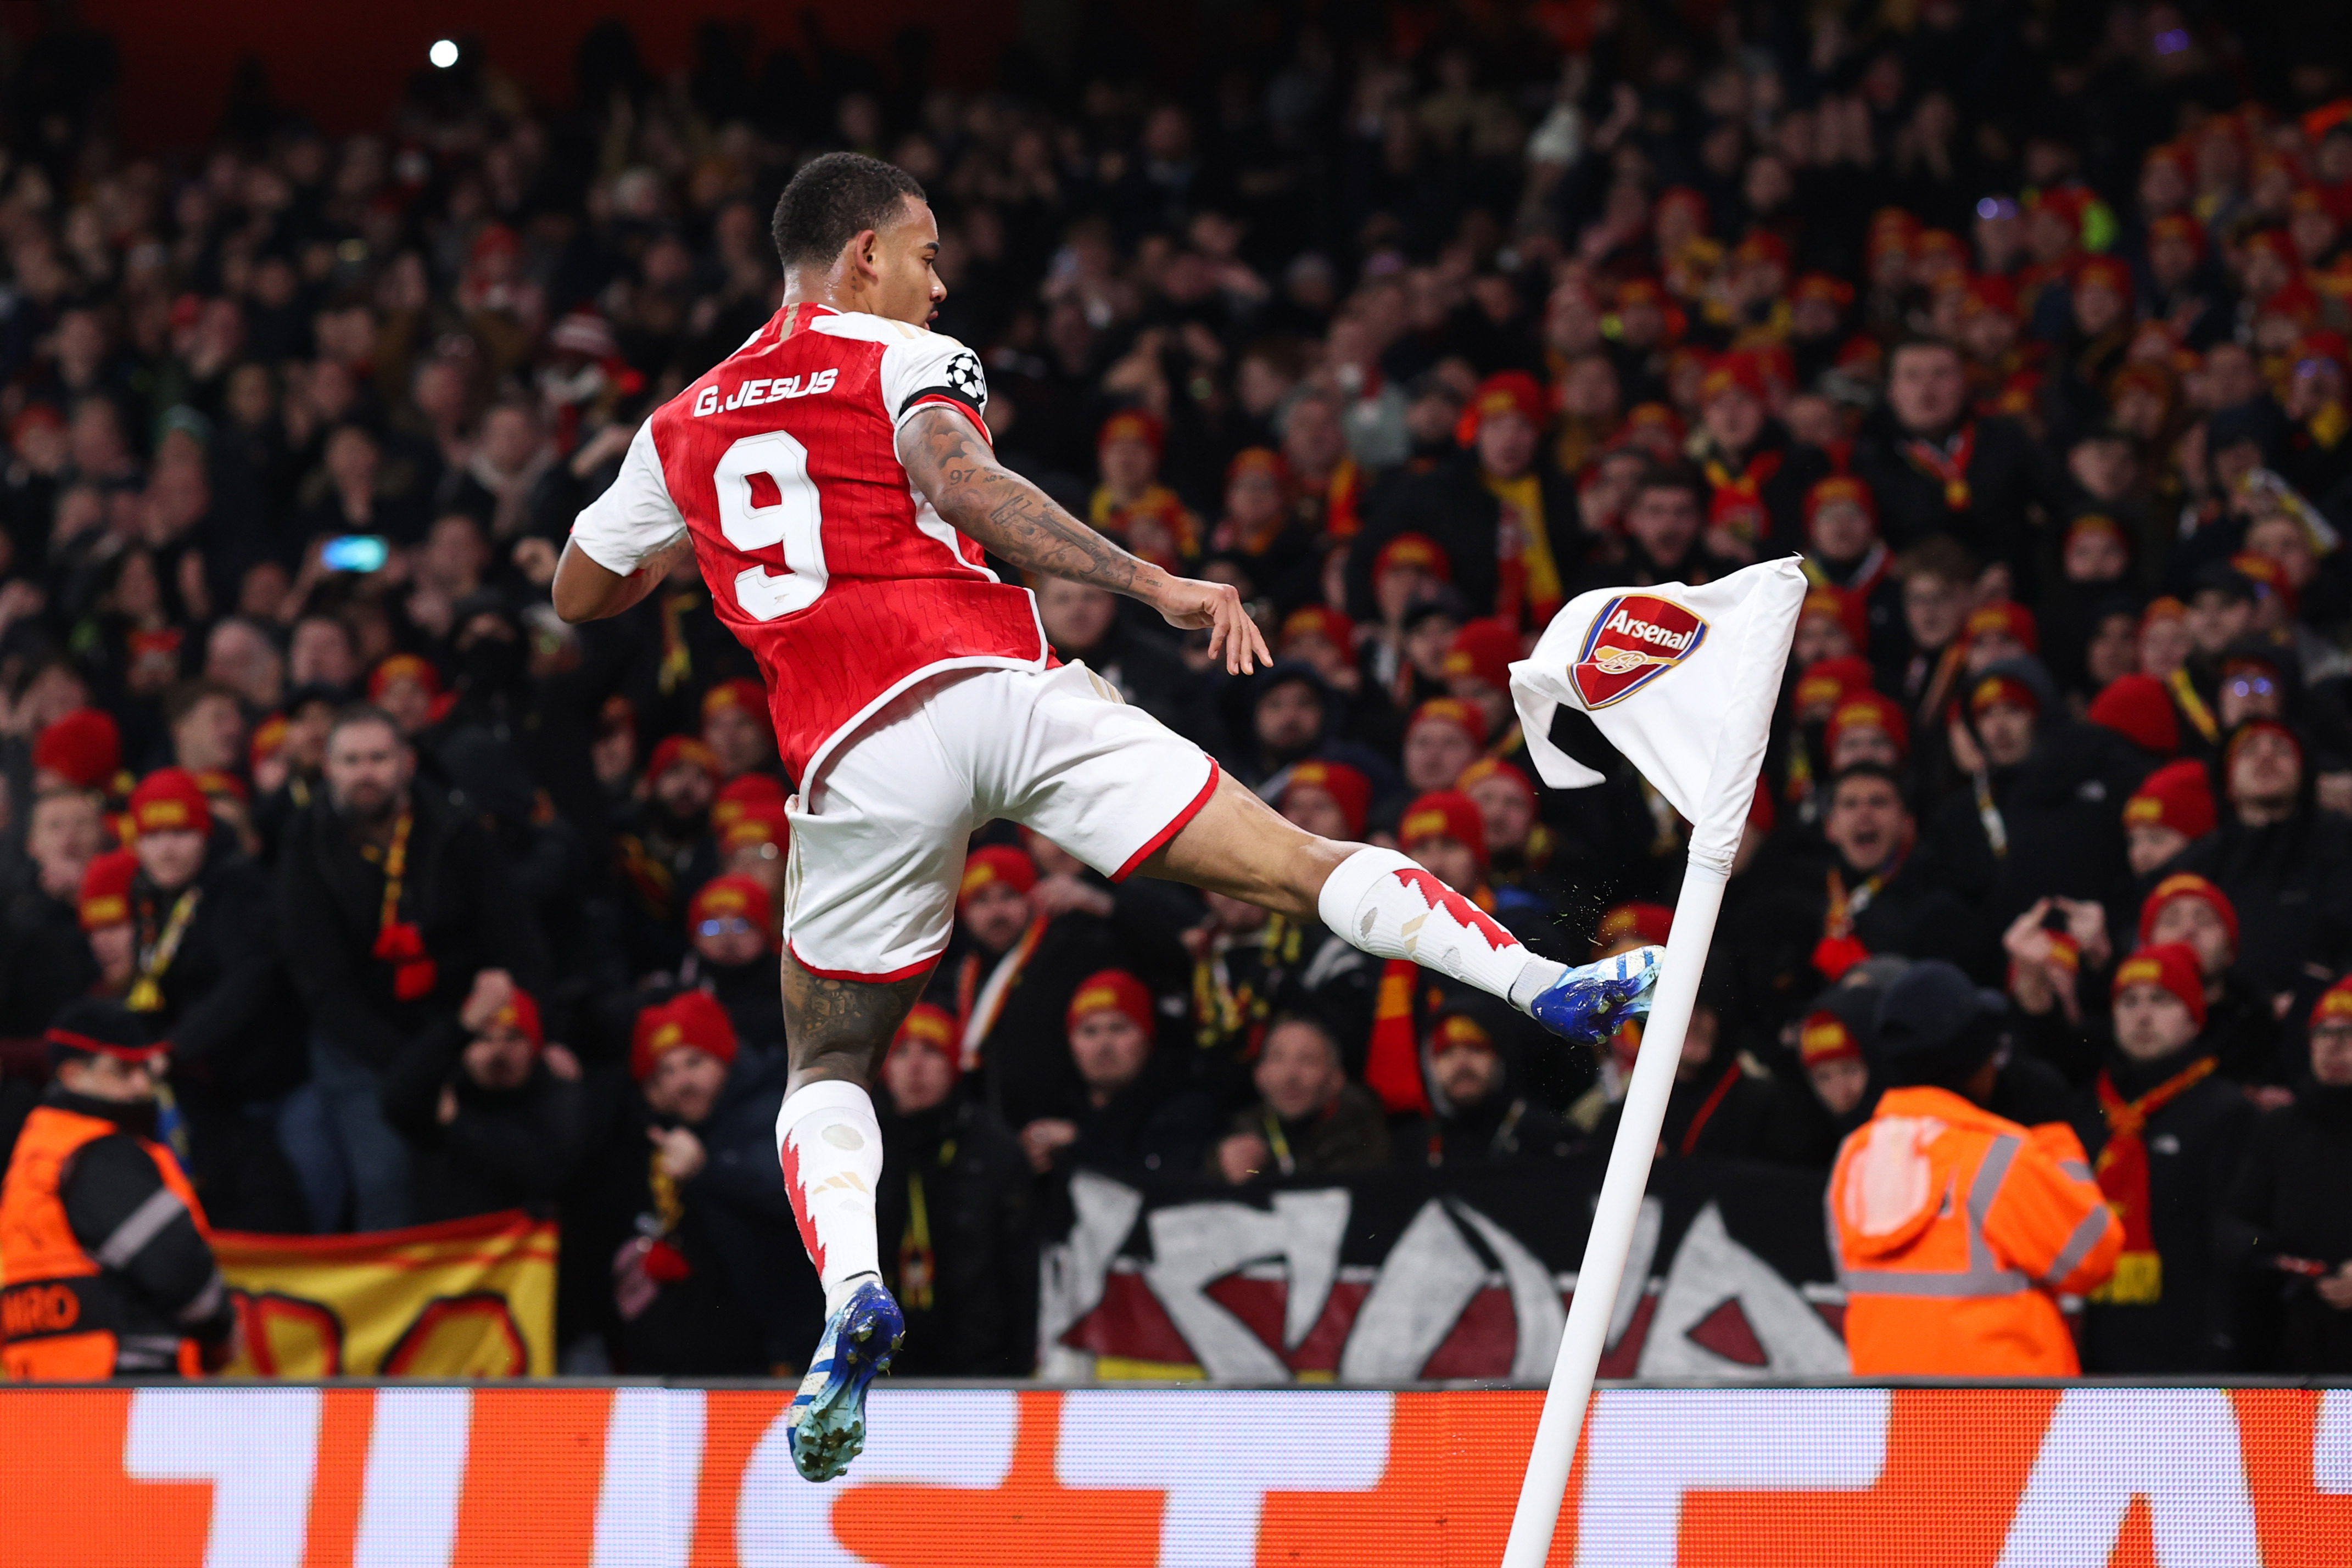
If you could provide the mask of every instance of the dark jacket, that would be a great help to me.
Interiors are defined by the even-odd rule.
[[[217,836],[191,886],[196,897],[185,932],[158,979],[163,1007],[145,1019],[155,1038],[170,1041],[174,1087],[184,1094],[194,1083],[230,1102],[269,1097],[288,1091],[306,1074],[299,1028],[299,1010],[278,951],[277,906],[270,883],[259,868]],[[134,881],[131,903],[142,946],[158,939],[181,895],[156,890],[142,873]]]
[[[906,1316],[908,1334],[892,1370],[905,1375],[1017,1377],[1028,1375],[1035,1358],[1035,1242],[1031,1210],[1034,1177],[1017,1138],[985,1107],[952,1103],[904,1118],[877,1104],[885,1151],[882,1178],[876,1196],[876,1220],[883,1270]],[[929,1246],[930,1304],[925,1305],[909,1275],[920,1267],[913,1193],[919,1186]]]
[[[566,1212],[567,1276],[582,1282],[567,1292],[568,1334],[593,1329],[606,1335],[616,1368],[636,1375],[681,1376],[751,1375],[802,1365],[823,1327],[823,1291],[801,1246],[775,1153],[774,1130],[787,1071],[779,1056],[740,1055],[716,1105],[693,1130],[707,1154],[704,1166],[686,1182],[656,1184],[650,1126],[672,1124],[653,1114],[634,1085],[607,1075],[598,1088],[609,1108],[583,1185]],[[623,1298],[615,1281],[633,1269],[655,1287],[643,1300]]]
[[[2221,827],[2183,852],[2172,869],[2200,873],[2216,883],[2231,899],[2240,923],[2235,969],[2268,994],[2290,990],[2305,979],[2309,964],[2337,969],[2352,931],[2352,825],[2305,804],[2284,821],[2262,827],[2245,827],[2225,810]]]
[[[1401,484],[1386,495],[1350,549],[1346,569],[1349,613],[1360,622],[1378,619],[1372,594],[1372,566],[1382,546],[1401,532],[1419,532],[1433,539],[1445,552],[1452,565],[1451,583],[1475,616],[1494,614],[1499,580],[1498,543],[1502,504],[1487,488],[1474,454],[1465,454],[1453,463]],[[1539,476],[1546,539],[1566,593],[1576,574],[1584,552],[1580,516],[1572,486],[1547,467]]]
[[[2308,1269],[2315,1264],[2332,1271],[2352,1259],[2352,1088],[2322,1086],[2306,1077],[2297,1088],[2295,1103],[2263,1116],[2248,1141],[2245,1160],[2228,1196],[2220,1238],[2223,1261],[2248,1283],[2247,1295],[2272,1323],[2242,1362],[2250,1370],[2340,1376],[2352,1373],[2352,1312],[2331,1307],[2318,1296]]]
[[[385,1118],[412,1144],[412,1186],[416,1217],[423,1223],[551,1203],[569,1186],[584,1154],[589,1132],[585,1092],[579,1082],[556,1076],[542,1060],[534,1063],[527,1082],[514,1090],[488,1090],[478,1085],[460,1065],[468,1037],[455,1025],[435,1026],[408,1046],[383,1074],[380,1092]],[[443,1086],[454,1088],[457,1114],[445,1125],[437,1117]]]
[[[2019,575],[2019,591],[2024,591],[2033,566],[2029,507],[2037,504],[2054,513],[2064,504],[2065,480],[2057,459],[2020,423],[2005,417],[1975,417],[1972,452],[1965,471],[1969,500],[1963,510],[1951,508],[1943,484],[1903,455],[1907,435],[1884,410],[1858,435],[1852,456],[1853,472],[1869,485],[1877,502],[1881,533],[1899,551],[1938,531],[1955,537],[1984,560],[2006,559]]]
[[[1097,1106],[1083,1096],[1066,1113],[1077,1128],[1077,1138],[1056,1154],[1056,1170],[1085,1166],[1119,1175],[1190,1172],[1200,1167],[1217,1133],[1215,1104],[1202,1091],[1190,1087],[1183,1063],[1171,1051],[1156,1049],[1139,1078]]]
[[[1444,1115],[1414,1116],[1391,1132],[1391,1141],[1398,1164],[1436,1169],[1484,1165],[1524,1165],[1564,1157],[1580,1137],[1568,1123],[1540,1104],[1507,1092],[1492,1096],[1477,1106],[1455,1109]]]
[[[535,919],[506,874],[503,860],[481,828],[427,787],[411,789],[414,817],[400,914],[418,926],[437,975],[429,995],[405,1001],[394,995],[394,964],[372,956],[381,921],[384,878],[381,865],[366,857],[342,818],[323,800],[291,823],[282,851],[278,893],[282,949],[316,1033],[380,1071],[434,1020],[453,1017],[478,969],[507,968],[525,990],[537,990],[546,967],[545,949]]]
[[[1255,1134],[1266,1142],[1273,1162],[1265,1176],[1325,1176],[1375,1168],[1389,1162],[1391,1145],[1384,1111],[1379,1100],[1365,1087],[1351,1082],[1321,1112],[1293,1120],[1281,1119],[1264,1101],[1236,1113],[1228,1125],[1227,1134]]]
[[[2161,1262],[2160,1295],[2153,1302],[2092,1302],[2085,1308],[2082,1350],[2085,1374],[2194,1374],[2230,1365],[2233,1328],[2227,1304],[2227,1280],[2215,1260],[2216,1225],[2255,1113],[2238,1084],[2214,1074],[2203,1079],[2153,1113],[2141,1134],[2148,1155],[2150,1239]],[[2137,1063],[2111,1053],[2107,1065],[2119,1094],[2134,1098],[2187,1067],[2203,1051],[2201,1040],[2155,1062]],[[2079,1092],[2072,1122],[2095,1166],[2108,1139],[2108,1127],[2094,1091]]]

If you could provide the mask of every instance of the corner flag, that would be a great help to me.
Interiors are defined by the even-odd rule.
[[[1807,582],[1800,564],[1792,557],[1750,567],[1713,584],[1593,591],[1570,601],[1546,629],[1529,658],[1512,665],[1511,687],[1530,756],[1548,785],[1574,789],[1603,779],[1550,743],[1549,729],[1559,706],[1580,709],[1692,825],[1685,877],[1658,988],[1628,1091],[1504,1556],[1504,1568],[1538,1568],[1546,1561],[1712,935],[1758,776]]]

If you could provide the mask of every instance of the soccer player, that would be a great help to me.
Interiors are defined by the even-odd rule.
[[[1576,970],[1534,956],[1511,934],[1401,852],[1310,836],[1220,771],[1212,758],[1131,706],[1084,665],[1056,663],[1029,591],[988,570],[982,549],[1024,571],[1087,582],[1142,601],[1177,628],[1208,631],[1210,657],[1244,674],[1271,656],[1232,587],[1179,578],[1127,552],[998,463],[991,448],[982,365],[972,350],[925,327],[946,291],[934,269],[939,230],[919,184],[900,169],[856,154],[834,153],[805,164],[779,199],[772,228],[786,278],[783,308],[732,355],[657,410],[636,434],[614,486],[579,515],[552,585],[555,608],[569,622],[615,615],[636,604],[691,549],[722,621],[756,657],[765,675],[782,761],[794,779],[782,981],[793,1071],[778,1123],[780,1159],[804,1246],[826,1290],[828,1322],[787,1419],[794,1464],[812,1481],[840,1475],[863,1444],[865,1390],[898,1343],[903,1320],[879,1277],[873,1201],[883,1146],[866,1084],[949,937],[969,834],[998,817],[1025,824],[1114,880],[1140,871],[1308,918],[1381,959],[1410,959],[1504,998],[1571,1040],[1601,1040],[1647,1010],[1662,949],[1643,949]]]

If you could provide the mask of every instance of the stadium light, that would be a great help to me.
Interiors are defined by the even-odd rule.
[[[449,68],[457,63],[459,54],[458,47],[452,39],[443,38],[433,43],[428,51],[428,59],[434,67],[444,69]]]

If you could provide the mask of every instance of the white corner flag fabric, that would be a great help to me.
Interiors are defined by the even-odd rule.
[[[1548,785],[1572,789],[1600,783],[1603,778],[1549,742],[1550,726],[1563,705],[1588,714],[1601,732],[1692,825],[1685,878],[1662,974],[1626,1098],[1504,1556],[1504,1568],[1540,1568],[1547,1560],[1585,1412],[1724,891],[1749,810],[1807,581],[1796,559],[1790,558],[1752,566],[1713,584],[1592,591],[1563,606],[1527,659],[1511,666],[1512,692],[1531,758]]]

